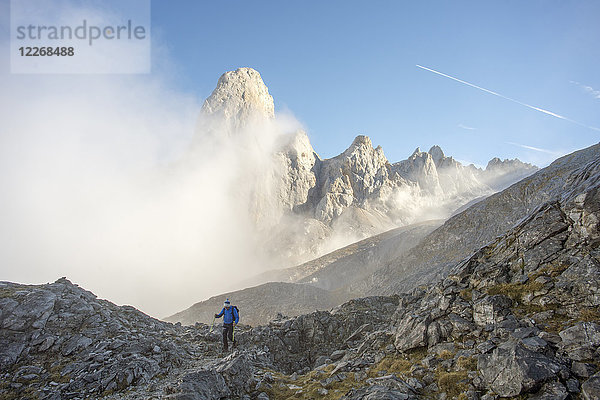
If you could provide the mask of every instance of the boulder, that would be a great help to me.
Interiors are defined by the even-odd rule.
[[[509,397],[538,390],[545,383],[554,379],[557,373],[561,370],[561,366],[555,361],[550,359],[542,354],[529,350],[517,342],[511,341],[500,344],[491,354],[485,354],[478,357],[477,368],[482,378],[483,386],[503,397]]]
[[[573,361],[571,367],[572,372],[577,376],[581,378],[585,378],[586,379],[593,375],[596,372],[597,368],[595,365],[589,363],[585,363],[576,361]]]
[[[578,361],[583,361],[592,359],[594,357],[594,353],[600,344],[600,325],[593,322],[581,322],[560,332],[559,334],[562,340],[560,344],[560,349],[572,359]]]
[[[495,295],[491,296],[487,296],[473,304],[473,319],[477,325],[486,325],[498,323],[504,319],[504,317],[510,313],[509,309],[512,305],[512,300],[504,295]]]
[[[222,361],[217,367],[216,370],[222,376],[234,395],[240,396],[249,390],[248,385],[254,375],[252,366],[246,354],[239,354],[233,353]]]
[[[529,397],[529,400],[563,400],[567,398],[568,394],[567,389],[559,382],[549,382],[543,386],[541,390]]]
[[[395,346],[398,351],[405,351],[427,345],[427,332],[430,321],[429,315],[423,316],[418,316],[408,315],[399,322],[399,326],[396,332],[395,339]]]
[[[346,353],[346,351],[344,350],[336,350],[330,355],[331,360],[336,361],[342,358],[343,358]]]
[[[591,377],[581,385],[581,391],[582,397],[586,400],[600,400],[600,373],[597,373]]]
[[[178,393],[171,397],[177,400],[217,400],[225,397],[229,397],[231,393],[225,382],[224,378],[213,369],[206,370],[202,369],[184,375],[178,389]]]
[[[412,397],[407,394],[395,389],[389,389],[380,385],[376,385],[372,386],[364,387],[357,389],[352,389],[341,399],[348,400],[405,400],[416,399],[416,397]]]

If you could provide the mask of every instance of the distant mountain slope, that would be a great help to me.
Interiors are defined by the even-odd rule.
[[[389,260],[397,258],[415,246],[427,235],[442,224],[443,220],[433,220],[398,228],[377,236],[378,240],[369,247],[359,249],[338,259],[326,266],[299,280],[302,283],[308,283],[324,289],[333,290],[350,287],[354,283],[363,280]],[[352,291],[347,291],[348,295],[353,295]]]
[[[254,326],[274,319],[278,313],[285,315],[294,316],[319,310],[327,310],[342,303],[345,299],[338,297],[335,293],[308,285],[291,283],[272,282],[238,291],[223,294],[195,304],[189,308],[165,319],[170,322],[178,322],[189,325],[199,322],[210,324],[214,315],[222,310],[224,299],[229,298],[240,310],[241,323]]]
[[[246,283],[271,281],[273,282],[219,295],[195,304],[189,308],[165,319],[171,322],[180,322],[184,324],[192,324],[196,322],[210,323],[214,313],[220,311],[224,298],[229,298],[240,308],[244,323],[252,325],[266,323],[280,313],[293,317],[310,311],[330,309],[356,296],[344,289],[355,282],[368,276],[384,261],[400,255],[415,245],[430,232],[440,225],[443,221],[428,221],[423,223],[398,228],[348,246],[296,267],[271,271],[256,277]]]
[[[399,227],[354,243],[297,266],[281,269],[271,270],[258,275],[243,282],[247,287],[265,282],[312,282],[314,277],[318,278],[321,271],[326,275],[335,264],[346,264],[358,254],[377,248],[383,247],[384,243],[389,242],[389,247],[393,247],[393,251],[398,255],[414,246],[425,236],[443,223],[440,219]],[[372,262],[376,261],[373,256]],[[323,287],[318,284],[314,286]]]
[[[521,220],[529,215],[538,207],[551,200],[563,198],[571,193],[581,193],[591,184],[597,182],[600,169],[600,143],[558,159],[549,166],[515,184],[503,191],[493,195],[451,218],[442,226],[423,239],[423,241],[402,256],[390,261],[367,280],[353,286],[350,290],[364,294],[376,294],[396,293],[409,290],[421,284],[426,284],[444,276],[451,267],[498,236],[504,233]]]

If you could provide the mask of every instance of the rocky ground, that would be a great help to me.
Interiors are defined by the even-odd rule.
[[[447,277],[435,284],[392,297],[375,296],[350,301],[330,311],[319,311],[291,318],[280,316],[264,326],[239,328],[236,334],[239,346],[230,354],[220,354],[219,328],[210,333],[208,325],[182,326],[158,321],[130,307],[118,307],[63,279],[48,285],[27,286],[3,282],[0,286],[0,399],[73,399],[96,398],[119,399],[283,399],[287,398],[374,399],[487,399],[510,398],[552,399],[600,399],[600,248],[600,196],[598,179],[581,193],[568,193],[537,208],[531,215],[454,267]]]

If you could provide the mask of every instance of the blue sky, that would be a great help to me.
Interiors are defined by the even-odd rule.
[[[383,147],[391,162],[406,158],[418,145],[424,150],[437,143],[454,158],[484,164],[493,156],[519,159],[545,165],[557,156],[598,142],[600,132],[528,108],[418,68],[420,64],[539,108],[551,111],[587,125],[600,127],[600,45],[600,1],[455,1],[451,2],[365,1],[232,1],[222,2],[153,0],[152,5],[152,30],[155,43],[165,46],[175,68],[171,83],[179,90],[188,91],[202,99],[209,95],[221,73],[242,66],[251,66],[261,73],[275,100],[277,110],[290,110],[305,125],[316,151],[323,157],[331,157],[344,150],[357,134],[366,134]]]

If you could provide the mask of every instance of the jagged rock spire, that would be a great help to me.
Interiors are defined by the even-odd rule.
[[[436,167],[439,167],[440,163],[445,157],[445,155],[443,151],[440,146],[436,145],[435,145],[430,148],[430,149],[428,153],[431,155]]]
[[[223,74],[219,79],[216,87],[210,96],[206,100],[202,108],[202,112],[206,115],[217,115],[232,123],[234,128],[244,127],[251,120],[257,118],[269,119],[274,117],[274,106],[273,99],[263,81],[259,72],[251,68],[245,67],[233,71],[229,71]]]

